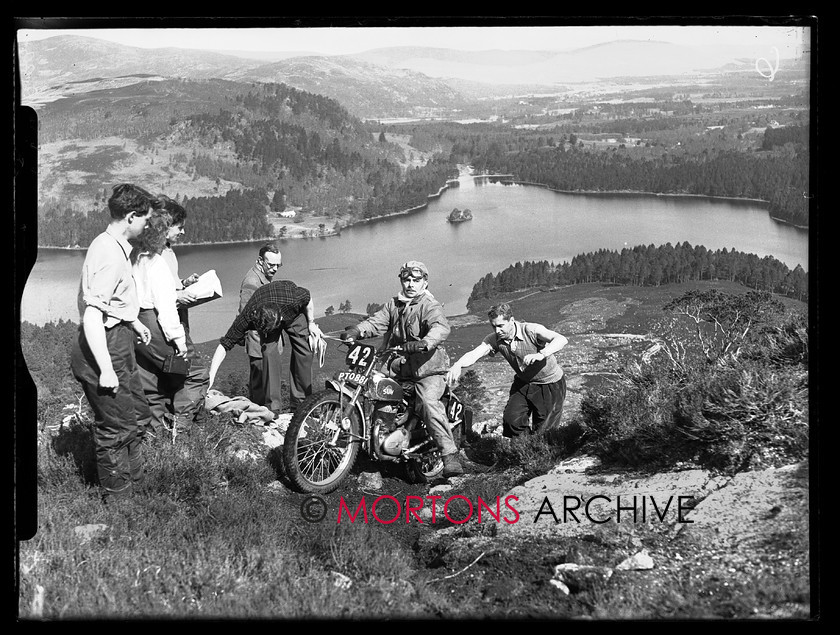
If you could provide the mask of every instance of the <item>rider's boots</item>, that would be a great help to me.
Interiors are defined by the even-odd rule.
[[[442,457],[444,463],[443,476],[448,478],[449,477],[461,475],[465,473],[456,453],[452,453]]]

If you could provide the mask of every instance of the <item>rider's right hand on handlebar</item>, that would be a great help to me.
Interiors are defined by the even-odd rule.
[[[361,334],[360,330],[354,326],[348,326],[340,335],[340,340],[355,340],[360,338]]]

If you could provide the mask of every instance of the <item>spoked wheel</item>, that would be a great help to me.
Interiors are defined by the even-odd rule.
[[[419,458],[411,459],[405,463],[406,478],[408,482],[413,484],[426,482],[437,478],[442,474],[444,466],[440,453],[437,451],[432,451]]]
[[[359,448],[361,428],[358,412],[353,410],[349,418],[349,430],[343,430],[341,418],[341,406],[339,394],[333,391],[323,391],[307,397],[297,410],[290,423],[284,438],[283,459],[287,474],[293,485],[302,492],[326,494],[337,489],[353,467]]]
[[[408,482],[413,484],[426,482],[437,478],[442,474],[444,466],[442,457],[437,449],[429,452],[418,458],[408,460],[405,465],[406,478]],[[461,444],[463,423],[451,428],[453,439],[457,448],[460,448]]]

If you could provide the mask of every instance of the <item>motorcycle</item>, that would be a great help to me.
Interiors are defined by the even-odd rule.
[[[285,470],[294,489],[305,493],[326,494],[338,488],[351,471],[361,447],[374,460],[402,464],[406,480],[411,483],[425,482],[438,477],[443,472],[443,460],[424,423],[413,410],[414,393],[412,384],[396,381],[390,369],[404,354],[400,346],[380,349],[358,340],[336,340],[349,348],[345,358],[348,370],[340,371],[326,381],[325,389],[307,397],[296,410],[285,434],[282,455]],[[470,425],[473,412],[447,387],[441,398],[455,442],[459,447],[464,425]]]

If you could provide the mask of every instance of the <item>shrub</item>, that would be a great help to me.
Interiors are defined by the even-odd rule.
[[[690,395],[688,390],[680,395],[675,416],[677,423],[683,426],[683,432],[702,442],[701,461],[707,465],[731,471],[781,466],[807,457],[808,433],[807,377],[800,369],[787,372],[751,366],[716,373],[712,379],[704,385],[702,393]]]
[[[677,378],[668,365],[657,360],[648,365],[628,368],[619,380],[605,386],[601,391],[585,395],[581,403],[581,418],[590,450],[605,462],[653,469],[667,465],[692,454],[691,440],[679,433],[673,423],[673,406],[679,387]]]
[[[73,421],[69,425],[61,427],[51,439],[49,444],[40,444],[37,469],[39,486],[55,485],[64,481],[72,474],[78,474],[86,485],[96,485],[98,481],[93,435],[93,427],[90,421]]]
[[[564,448],[553,444],[548,435],[542,434],[516,436],[508,441],[498,441],[495,448],[496,467],[501,469],[516,467],[520,468],[526,475],[536,476],[545,473],[556,465],[558,459],[564,455]]]
[[[457,388],[453,391],[461,400],[464,406],[471,409],[476,416],[485,409],[486,396],[487,392],[476,371],[471,368],[461,375]]]
[[[715,324],[710,337],[698,325],[696,346],[673,339],[662,348],[665,352],[629,369],[607,389],[585,396],[580,409],[588,447],[604,461],[636,467],[664,468],[681,461],[692,461],[709,468],[731,472],[784,465],[806,458],[808,447],[808,339],[804,316],[797,313],[781,316],[778,306],[760,294],[747,295],[758,303],[758,308],[744,307],[745,298],[735,300],[716,294],[708,297],[686,296],[685,300],[704,302],[705,325]],[[719,324],[740,323],[739,334],[723,336]],[[742,310],[754,316],[746,327]],[[693,320],[702,313],[693,308]],[[727,326],[727,334],[738,330]]]
[[[662,309],[679,317],[683,323],[687,322],[692,325],[695,337],[693,342],[698,345],[706,359],[711,362],[737,358],[742,347],[754,333],[754,329],[758,329],[772,323],[783,311],[783,305],[768,292],[750,291],[744,294],[730,294],[714,289],[706,291],[692,290],[687,292],[665,305]]]

